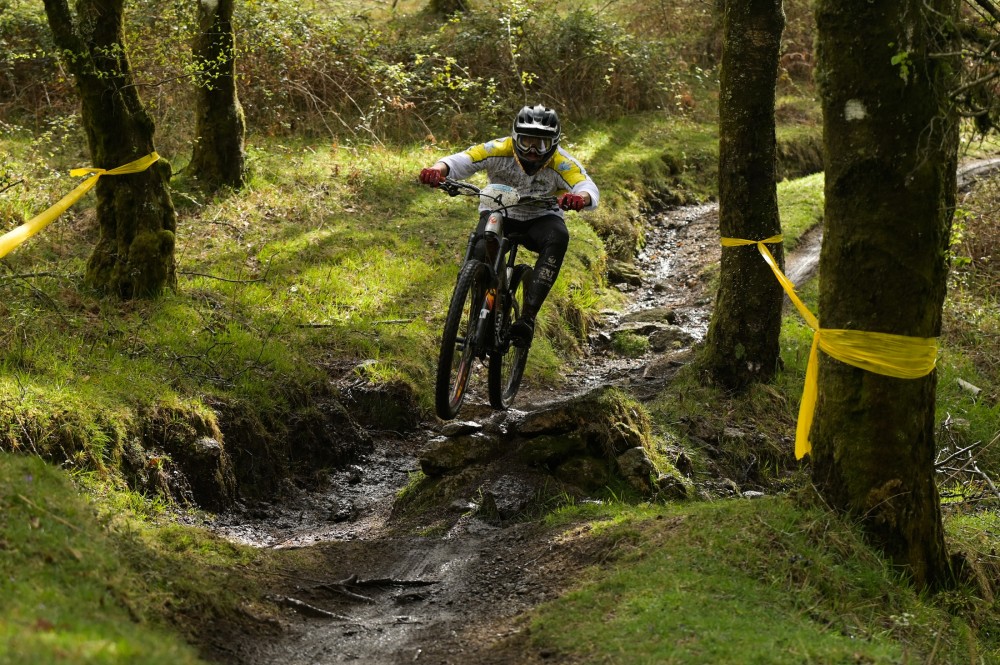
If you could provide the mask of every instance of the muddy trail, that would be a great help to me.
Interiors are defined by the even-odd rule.
[[[435,513],[408,517],[396,509],[396,496],[420,467],[420,455],[441,433],[441,422],[427,422],[411,433],[380,433],[373,452],[357,464],[333,473],[321,490],[279,503],[219,517],[212,529],[230,539],[253,546],[280,549],[311,547],[319,562],[310,571],[289,570],[267,598],[279,609],[281,621],[252,621],[215,632],[205,655],[222,662],[246,665],[343,663],[520,663],[560,661],[558,654],[533,651],[518,615],[567,589],[582,568],[607,555],[601,545],[563,533],[553,534],[532,521],[479,518],[482,491],[452,499]],[[709,204],[666,211],[651,219],[645,247],[636,262],[642,273],[621,274],[615,287],[629,294],[624,311],[607,311],[590,339],[588,354],[566,369],[566,385],[557,390],[539,390],[525,383],[512,410],[502,413],[491,411],[485,392],[471,391],[460,418],[502,431],[527,413],[604,385],[621,386],[641,400],[652,395],[689,358],[691,347],[706,336],[712,302],[706,269],[719,261],[717,205]],[[819,235],[812,235],[787,259],[788,270],[801,280],[811,273],[818,258]],[[611,351],[613,334],[624,331],[649,336],[651,350],[639,358],[625,358]],[[494,502],[518,491],[516,479],[493,479]],[[473,384],[485,388],[485,376],[475,376]]]
[[[244,626],[213,641],[210,655],[225,662],[253,665],[268,663],[510,663],[559,661],[558,654],[533,652],[516,617],[557,594],[575,580],[577,571],[607,554],[597,545],[562,534],[557,537],[530,521],[480,519],[477,510],[484,497],[474,494],[451,500],[440,513],[411,518],[394,511],[397,494],[419,468],[420,453],[440,434],[441,422],[429,422],[409,434],[384,433],[376,438],[376,450],[355,465],[333,473],[321,491],[299,496],[292,501],[220,517],[213,529],[231,539],[256,546],[282,549],[313,547],[322,562],[314,571],[296,571],[268,597],[282,611],[280,625],[265,623],[253,631]],[[670,210],[651,219],[645,247],[636,262],[642,274],[622,274],[614,287],[629,294],[624,311],[607,311],[591,336],[588,354],[566,369],[566,384],[557,390],[539,390],[526,383],[512,410],[501,414],[490,409],[484,390],[470,392],[460,418],[502,429],[525,414],[601,386],[621,386],[641,399],[653,395],[690,356],[691,347],[706,336],[712,302],[706,269],[719,261],[717,205],[709,204]],[[819,236],[804,240],[786,263],[799,280],[810,274],[818,257]],[[622,331],[650,336],[652,350],[637,359],[614,354],[611,339]],[[485,376],[475,376],[474,386],[485,388]]]
[[[484,390],[470,392],[460,417],[465,423],[426,422],[411,432],[380,432],[371,455],[332,474],[321,489],[277,504],[220,516],[211,528],[233,540],[262,548],[287,549],[310,548],[309,568],[291,567],[273,584],[268,598],[280,619],[252,617],[238,626],[214,626],[204,648],[209,659],[241,665],[344,663],[534,663],[571,662],[559,654],[532,647],[523,613],[569,588],[587,566],[606,559],[614,544],[574,536],[581,532],[548,530],[535,521],[485,515],[484,504],[490,502],[494,508],[517,496],[519,479],[499,474],[426,512],[400,510],[399,492],[422,467],[423,457],[448,428],[505,432],[537,414],[602,386],[619,386],[640,400],[650,398],[690,359],[692,347],[706,337],[713,297],[708,282],[720,255],[717,205],[709,204],[666,211],[649,220],[646,246],[635,262],[641,272],[618,271],[612,286],[629,294],[623,311],[607,311],[591,337],[586,355],[565,369],[566,383],[556,391],[524,384],[513,409],[502,413],[491,410]],[[813,275],[818,264],[821,228],[808,232],[786,257],[786,273],[797,286]],[[650,351],[635,359],[613,353],[612,338],[622,331],[648,336]],[[1000,158],[967,163],[959,173],[960,192],[1000,168]],[[474,386],[485,387],[485,376],[475,376]],[[344,389],[350,389],[351,373],[345,370]]]

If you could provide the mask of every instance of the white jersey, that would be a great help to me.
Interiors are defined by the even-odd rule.
[[[448,177],[460,180],[465,179],[477,172],[485,169],[489,182],[513,187],[524,196],[556,196],[568,192],[579,194],[585,192],[590,195],[591,203],[586,209],[596,208],[599,198],[598,188],[581,164],[560,146],[546,164],[534,175],[528,175],[521,167],[516,158],[511,137],[506,137],[473,146],[466,150],[441,159],[449,168]],[[511,208],[508,214],[511,218],[523,221],[553,214],[563,217],[562,209],[551,211],[529,206]],[[488,210],[487,206],[480,204],[480,211]]]

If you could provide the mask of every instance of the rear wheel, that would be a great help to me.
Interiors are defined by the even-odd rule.
[[[515,267],[512,275],[510,291],[512,295],[511,301],[504,309],[501,327],[499,348],[490,354],[488,379],[490,404],[497,409],[505,409],[509,408],[520,386],[526,364],[529,348],[516,346],[511,343],[509,332],[512,324],[523,310],[525,294],[533,279],[533,271],[530,266],[521,264]]]
[[[463,402],[474,362],[478,354],[475,336],[477,317],[484,289],[480,286],[485,282],[487,267],[477,260],[468,260],[463,267],[456,284],[449,307],[444,327],[438,362],[435,390],[435,401],[437,416],[448,421],[456,416]]]

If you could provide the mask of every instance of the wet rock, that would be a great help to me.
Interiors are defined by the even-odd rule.
[[[579,424],[579,416],[570,408],[560,406],[541,410],[530,413],[517,424],[516,429],[517,434],[524,437],[532,437],[544,434],[562,434],[577,428]]]
[[[640,286],[642,283],[642,274],[633,264],[618,260],[611,259],[608,263],[608,282],[614,284],[624,283],[633,286]]]
[[[168,478],[166,484],[172,487],[184,488],[184,496],[172,496],[173,500],[186,498],[209,510],[223,510],[232,505],[236,497],[236,477],[231,459],[223,442],[223,436],[216,421],[211,415],[191,410],[164,407],[151,411],[145,425],[144,440],[157,442],[177,467],[166,470],[169,476],[179,476]]]
[[[690,478],[693,473],[693,463],[689,456],[684,451],[680,451],[675,458],[673,463],[675,468],[684,476]]]
[[[556,468],[554,475],[563,482],[589,492],[600,490],[609,484],[611,474],[606,460],[590,456],[583,456],[570,458]]]
[[[647,337],[659,331],[668,329],[669,324],[659,322],[645,321],[632,321],[630,322],[624,322],[617,326],[611,333],[612,337],[622,334],[632,334]]]
[[[349,465],[347,468],[346,480],[348,484],[353,485],[359,484],[364,479],[364,468],[358,465]]]
[[[574,455],[585,454],[587,450],[587,440],[578,432],[561,435],[543,435],[529,439],[520,446],[516,453],[516,459],[526,464],[534,466],[545,465],[556,465],[560,462]]]
[[[654,307],[625,315],[622,319],[622,323],[641,322],[664,323],[675,325],[678,323],[678,316],[672,308],[668,307]]]
[[[613,423],[606,431],[604,442],[604,452],[610,457],[615,457],[637,448],[645,452],[645,448],[649,441],[649,431],[642,428],[642,424],[628,421],[621,420]]]
[[[492,479],[482,487],[482,500],[478,515],[488,521],[502,522],[526,518],[537,513],[548,504],[550,499],[565,492],[565,488],[553,482],[551,477],[546,474],[525,472],[514,474],[506,474]]]
[[[651,494],[654,489],[652,479],[657,473],[655,466],[641,446],[627,450],[616,458],[617,465],[622,476],[634,489],[644,494]]]
[[[560,435],[575,431],[580,432],[596,452],[604,453],[612,458],[630,448],[650,444],[650,423],[645,413],[620,393],[612,389],[600,388],[558,405],[527,414],[517,425],[516,434],[528,438],[544,435]]]
[[[353,416],[364,426],[375,430],[408,431],[416,428],[421,420],[421,412],[412,388],[401,380],[381,384],[366,382],[357,382],[341,387],[341,396],[344,402],[350,409]]]
[[[723,496],[740,496],[741,494],[739,487],[736,482],[728,478],[720,478],[714,485],[716,492]]]
[[[507,521],[529,509],[552,509],[552,501],[567,493],[582,496],[613,483],[622,465],[635,477],[629,483],[645,496],[654,494],[653,480],[658,473],[643,450],[652,450],[654,446],[648,414],[638,402],[619,390],[604,387],[531,413],[508,411],[502,424],[485,422],[482,431],[434,439],[418,461],[427,478],[392,509],[403,511],[423,509],[432,504],[445,509],[453,501],[475,495],[483,496],[479,513]],[[636,449],[637,460],[626,456],[619,465],[615,459],[630,449]]]
[[[440,437],[431,441],[430,447],[422,453],[419,459],[420,467],[424,474],[431,477],[437,477],[471,465],[488,462],[498,456],[500,451],[497,440],[493,437],[480,434],[473,434],[456,437]]]
[[[465,499],[458,499],[451,502],[449,505],[451,511],[463,514],[475,511],[478,507],[476,504]]]
[[[673,349],[679,349],[683,347],[689,346],[694,342],[694,338],[692,334],[680,327],[675,325],[658,328],[649,335],[650,346],[654,351],[661,352]]]
[[[337,523],[353,519],[357,514],[357,507],[350,501],[332,501],[329,509],[329,513],[328,517],[330,521]]]
[[[666,473],[660,473],[657,477],[654,483],[656,498],[663,501],[676,500],[684,500],[690,497],[691,491],[688,485],[681,479],[673,475]]]
[[[600,351],[610,348],[613,341],[612,336],[606,331],[601,331],[589,338],[589,344],[593,350]]]
[[[671,378],[677,373],[678,369],[686,364],[687,359],[681,352],[677,352],[667,355],[655,356],[643,369],[642,378],[646,380],[667,379]]]
[[[451,421],[446,423],[440,428],[440,432],[443,436],[452,437],[469,434],[480,431],[484,428],[480,423],[472,421]]]

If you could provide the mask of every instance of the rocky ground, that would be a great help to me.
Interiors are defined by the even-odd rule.
[[[705,270],[718,262],[717,209],[713,204],[675,210],[656,216],[640,260],[641,273],[619,268],[616,287],[631,294],[626,311],[605,313],[605,320],[592,337],[589,355],[567,370],[567,385],[559,390],[538,390],[526,384],[511,412],[492,413],[485,394],[472,391],[461,416],[469,425],[425,423],[408,434],[386,433],[378,438],[375,451],[357,465],[334,473],[323,489],[290,502],[220,518],[214,529],[234,540],[270,548],[315,548],[323,562],[311,571],[296,571],[274,583],[270,597],[282,620],[247,624],[213,634],[205,654],[218,661],[248,665],[271,663],[498,663],[569,662],[561,655],[532,648],[522,616],[527,609],[554,597],[575,581],[583,567],[614,556],[614,544],[545,529],[536,522],[517,519],[552,476],[537,479],[524,459],[554,454],[551,441],[580,441],[575,464],[588,456],[587,445],[602,447],[619,455],[637,444],[629,438],[642,435],[642,423],[629,423],[622,438],[597,441],[585,414],[587,401],[603,386],[622,386],[640,399],[651,394],[685,362],[693,344],[705,337],[711,303]],[[398,500],[397,494],[421,467],[431,477],[442,508],[428,511]],[[610,352],[614,333],[631,332],[649,337],[651,350],[641,358],[625,358]],[[650,492],[688,492],[691,486],[664,476],[662,486],[645,488]],[[441,452],[458,436],[454,451],[480,450],[450,463]],[[814,261],[819,238],[802,244],[806,261]],[[793,255],[787,262],[800,278],[808,272]],[[578,492],[580,487],[569,482],[557,491]],[[558,430],[559,436],[547,439],[537,435]]]

